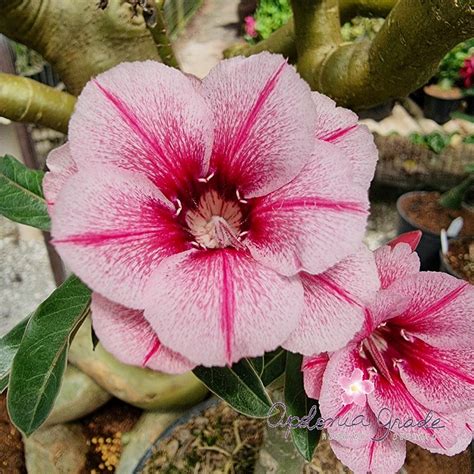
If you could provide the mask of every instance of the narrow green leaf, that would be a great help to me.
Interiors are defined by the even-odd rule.
[[[50,413],[59,390],[66,365],[69,342],[71,335],[81,323],[87,312],[90,301],[90,291],[76,276],[71,276],[44,301],[33,314],[26,328],[18,351],[13,361],[10,377],[8,396],[8,410],[12,421],[24,434],[29,435],[41,425]]]
[[[11,156],[6,155],[0,158],[0,214],[14,221],[36,227],[42,230],[49,230],[50,226],[50,219],[47,211],[47,207],[42,190],[42,182],[44,174],[42,171],[34,170],[28,168]]]
[[[31,315],[28,316],[8,332],[7,334],[0,338],[0,394],[7,386],[12,363],[19,347],[26,327]]]
[[[230,367],[216,367],[210,368],[198,367],[193,370],[194,374],[214,393],[225,401],[237,411],[246,415],[259,418],[263,418],[267,417],[272,404],[271,400],[254,367],[248,360],[244,359]]]
[[[312,406],[315,405],[317,410],[314,420],[320,417],[318,402],[307,397],[304,389],[303,378],[303,374],[301,370],[302,356],[298,354],[287,352],[285,375],[285,402],[288,414],[294,416],[301,418],[309,414]],[[293,441],[297,449],[307,462],[311,461],[314,451],[320,439],[321,431],[316,429],[310,430],[306,427],[293,429],[291,433]]]
[[[269,353],[265,354],[263,361],[263,369],[261,375],[261,379],[264,386],[268,386],[270,384],[284,373],[286,364],[286,357],[287,351],[281,348]]]
[[[262,357],[256,357],[254,358],[248,358],[246,359],[253,367],[257,373],[258,376],[260,377],[263,371],[264,365],[264,358]]]

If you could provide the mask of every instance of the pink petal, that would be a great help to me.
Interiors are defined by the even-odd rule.
[[[462,452],[466,450],[469,446],[473,440],[473,432],[467,428],[462,430],[462,431],[457,437],[455,444],[446,449],[430,449],[430,452],[438,454],[443,454],[449,456],[453,456]]]
[[[406,310],[393,320],[397,324],[408,332],[422,339],[429,344],[448,349],[472,349],[474,337],[474,286],[444,273],[432,272],[421,272],[415,275],[397,281],[391,286],[391,290],[406,296],[410,302]]]
[[[367,307],[365,312],[366,318],[363,330],[355,336],[355,340],[360,341],[371,334],[379,325],[402,314],[409,305],[410,301],[408,296],[389,288],[390,289],[380,289],[377,293],[371,304]]]
[[[415,251],[421,239],[422,235],[422,231],[416,230],[418,231],[413,231],[404,233],[398,236],[387,243],[392,248],[396,246],[400,243],[407,243],[413,251]]]
[[[399,377],[392,373],[392,383],[388,382],[383,376],[375,376],[374,381],[375,389],[368,397],[368,403],[383,428],[392,432],[407,440],[427,449],[447,449],[455,444],[459,435],[464,430],[465,424],[462,417],[458,415],[447,415],[426,407],[406,389]],[[424,420],[428,421],[417,426],[416,425]]]
[[[420,263],[418,255],[412,249],[408,243],[399,243],[395,245],[386,245],[381,247],[374,252],[376,262],[381,282],[382,288],[386,288],[392,284],[396,280],[418,273],[420,269]]]
[[[283,346],[288,350],[308,355],[325,351],[333,351],[341,348],[361,329],[364,319],[364,305],[374,297],[379,286],[379,282],[372,252],[362,245],[357,253],[347,258],[324,273],[319,275],[300,274],[305,292],[305,307],[297,328]]]
[[[197,364],[208,366],[221,366],[235,362],[244,357],[254,357],[275,349],[285,340],[296,325],[301,313],[303,302],[303,291],[299,278],[285,278],[259,264],[245,253],[229,249],[191,251],[166,259],[153,274],[148,284],[145,299],[145,316],[156,331],[165,345],[182,354]]]
[[[221,61],[202,81],[202,92],[213,112],[215,127],[215,137],[211,167],[223,177],[225,182],[235,185],[245,198],[265,195],[287,183],[296,176],[308,161],[314,146],[313,132],[316,121],[315,109],[308,86],[282,56],[262,53],[248,58],[239,57]]]
[[[43,185],[43,190],[48,206],[48,210],[51,215],[53,207],[60,190],[68,179],[70,177],[77,172],[77,166],[71,155],[68,142],[50,152],[47,159],[47,164],[49,171],[45,174],[42,185]]]
[[[192,181],[207,174],[213,136],[213,126],[209,109],[204,100],[196,91],[194,82],[177,70],[152,61],[123,63],[101,74],[87,84],[79,97],[69,128],[71,151],[80,169],[90,167],[96,164],[108,164],[143,173],[158,186],[169,199],[175,198],[177,190],[182,190]]]
[[[341,387],[346,390],[348,389],[353,382],[352,378],[349,376],[350,377],[345,376],[341,376],[338,378],[338,382]]]
[[[186,242],[187,237],[174,218],[174,207],[148,179],[136,173],[95,166],[90,172],[82,170],[68,180],[68,184],[60,193],[55,205],[55,211],[52,221],[52,231],[55,247],[65,262],[85,283],[111,300],[136,309],[143,309],[142,293],[151,272],[163,258],[191,247]]]
[[[191,370],[194,366],[190,361],[162,345],[151,327],[145,319],[142,311],[130,309],[112,302],[94,292],[92,299],[91,307],[93,327],[96,334],[104,348],[120,361],[127,364],[143,367],[145,366],[158,371],[169,373],[181,373]]]
[[[344,390],[338,382],[340,375],[350,378],[355,368],[361,369],[364,374],[364,379],[368,379],[368,374],[355,346],[350,345],[346,348],[338,351],[331,355],[324,376],[319,400],[321,415],[327,422],[326,426],[330,438],[347,446],[362,447],[371,440],[377,430],[377,423],[374,415],[368,405],[361,407],[356,404],[345,405],[343,398]]]
[[[341,107],[336,107],[336,103],[331,99],[317,92],[312,92],[313,99],[317,109],[318,118],[317,122],[315,135],[317,139],[326,141],[339,147],[350,160],[353,172],[353,181],[365,189],[369,188],[370,183],[373,178],[376,164],[378,156],[378,152],[374,142],[373,136],[365,125],[358,124],[358,118],[356,114],[349,110]]]
[[[361,382],[361,386],[364,391],[365,394],[370,394],[374,390],[374,386],[372,382],[368,380],[365,380]]]
[[[468,409],[474,405],[474,350],[448,350],[432,347],[418,339],[406,343],[407,348],[404,352],[405,361],[399,365],[400,377],[411,394],[427,408],[439,410],[446,413]]]
[[[359,186],[352,184],[350,166],[348,160],[336,146],[319,141],[311,160],[297,177],[289,184],[255,202],[251,214],[251,227],[246,242],[252,254],[262,263],[285,275],[290,275],[303,271],[313,274],[321,273],[334,265],[347,256],[356,252],[360,246],[366,224],[368,208],[367,192]]]
[[[324,374],[329,358],[326,352],[318,355],[304,358],[302,367],[304,379],[304,385],[307,396],[316,400],[320,398],[320,392]]]
[[[352,402],[359,406],[360,407],[364,407],[366,404],[367,399],[367,395],[363,393],[358,393],[352,396]]]
[[[406,452],[406,442],[395,435],[389,434],[386,438],[381,441],[371,441],[361,448],[353,448],[347,447],[335,441],[331,441],[331,447],[339,460],[357,474],[363,474],[370,472],[373,474],[383,474],[396,473],[402,467],[405,460]]]
[[[355,368],[352,373],[351,376],[352,383],[361,382],[363,379],[364,372],[360,369],[359,368]]]

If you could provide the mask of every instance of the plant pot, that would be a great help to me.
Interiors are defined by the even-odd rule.
[[[439,124],[443,124],[449,121],[451,117],[451,113],[459,109],[462,102],[462,96],[460,90],[456,88],[451,89],[446,91],[436,85],[431,85],[424,88],[425,95],[424,104],[424,111],[425,117],[433,120]]]
[[[435,192],[416,191],[403,194],[397,201],[397,209],[399,216],[398,234],[414,230],[418,230],[422,231],[422,238],[416,250],[420,258],[421,264],[421,270],[431,270],[438,271],[440,264],[439,253],[441,249],[440,236],[441,229],[447,229],[452,221],[456,218],[461,216],[464,220],[464,226],[459,237],[466,237],[474,235],[474,213],[465,208],[458,210],[449,209],[442,207],[439,203],[439,193]]]
[[[474,284],[474,269],[472,269],[474,262],[473,258],[466,259],[459,256],[463,256],[471,254],[469,247],[474,245],[474,237],[468,237],[461,239],[454,239],[449,241],[449,247],[447,255],[440,252],[440,270],[457,278],[467,281],[472,284]],[[466,269],[470,262],[471,270]]]
[[[358,113],[360,119],[372,119],[378,121],[382,120],[390,115],[394,106],[394,101],[392,100],[382,104],[366,109],[357,110],[357,115]]]
[[[399,222],[397,231],[398,235],[407,232],[418,230],[422,230],[422,236],[416,250],[420,259],[421,266],[421,270],[436,270],[439,268],[440,264],[439,254],[441,249],[440,236],[421,228],[410,220],[403,209],[403,200],[406,195],[410,195],[413,193],[408,193],[401,196],[397,201],[397,209],[399,216]]]
[[[465,113],[469,115],[474,116],[474,95],[470,95],[466,97],[465,98],[466,102],[466,106]]]

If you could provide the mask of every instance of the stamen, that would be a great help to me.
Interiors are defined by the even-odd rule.
[[[365,359],[367,359],[367,357],[364,350],[363,344],[360,344],[359,349],[359,356]]]
[[[239,238],[245,237],[249,232],[250,231],[244,231],[239,234]]]
[[[402,328],[400,331],[400,334],[403,338],[404,339],[409,342],[413,342],[414,340],[414,338],[405,331],[406,330]]]
[[[192,241],[191,244],[191,246],[196,247],[194,248],[200,249],[201,247],[201,245],[195,241]]]
[[[368,368],[367,367],[367,371],[369,375],[369,379],[371,379],[376,376],[378,376],[378,372],[376,368],[372,366]]]
[[[400,365],[405,361],[402,359],[393,358],[392,360],[393,364],[393,366],[396,370],[398,367],[398,365]]]
[[[198,181],[202,183],[207,183],[214,177],[215,173],[216,172],[212,172],[211,174],[206,177],[202,178],[198,178]]]
[[[183,208],[182,204],[179,198],[176,198],[176,202],[175,204],[177,208],[176,209],[175,216],[178,216],[181,212]]]

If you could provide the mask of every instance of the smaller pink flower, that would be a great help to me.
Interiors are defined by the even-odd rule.
[[[345,406],[354,403],[361,407],[364,407],[367,401],[367,395],[371,393],[374,389],[374,383],[370,380],[363,380],[363,371],[357,368],[355,368],[350,376],[340,376],[338,380],[339,385],[345,390],[342,395],[342,399]]]
[[[255,18],[251,16],[247,16],[244,20],[245,23],[244,28],[247,35],[253,38],[257,36],[256,26],[256,22]]]
[[[464,87],[467,89],[471,88],[474,84],[474,54],[472,57],[466,58],[462,67],[459,72],[460,75],[464,82]]]
[[[414,251],[420,239],[420,232],[412,232],[401,236],[373,253],[380,285],[375,298],[362,309],[365,319],[362,328],[341,350],[330,350],[305,358],[303,365],[305,388],[308,397],[318,398],[322,417],[326,420],[340,420],[327,425],[331,446],[337,457],[357,474],[369,472],[373,474],[397,472],[404,463],[407,440],[433,452],[452,456],[464,450],[471,442],[473,434],[472,409],[474,402],[474,353],[472,346],[474,335],[474,287],[445,273],[419,271],[419,259]],[[360,310],[360,300],[354,296],[354,289],[343,286],[345,293],[338,292],[345,302],[344,306],[338,305],[340,321],[348,320],[358,313],[350,310],[351,305]],[[337,281],[355,281],[354,266],[342,266]],[[363,390],[357,386],[366,376],[373,385],[370,393],[362,394]],[[359,281],[367,278],[368,266],[359,274]],[[362,403],[355,396],[350,398],[352,384]],[[320,341],[314,341],[314,347],[320,346]],[[341,398],[341,387],[345,390]]]

